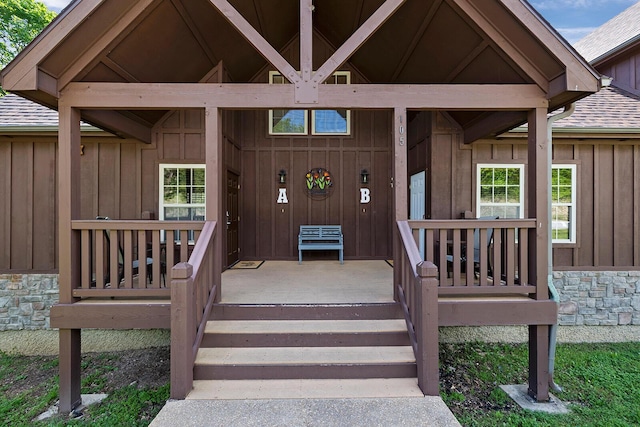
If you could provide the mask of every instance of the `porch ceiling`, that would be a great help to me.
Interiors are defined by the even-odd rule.
[[[76,0],[13,62],[2,73],[3,87],[55,108],[62,89],[70,82],[208,82],[212,71],[221,61],[227,73],[223,80],[237,83],[260,82],[261,71],[272,67],[218,11],[209,0]],[[523,0],[408,0],[348,60],[349,66],[357,71],[361,79],[368,83],[457,84],[468,83],[491,84],[538,84],[548,95],[552,109],[599,89],[596,75]],[[313,18],[314,36],[313,68],[317,69],[337,49],[383,4],[385,0],[324,0],[316,2]],[[230,4],[279,52],[293,46],[292,52],[298,52],[299,2],[295,0],[229,0]],[[163,116],[164,111],[129,111],[117,113],[93,113],[83,118],[116,133],[142,135]],[[525,115],[510,113],[450,112],[450,116],[465,129],[471,128],[480,136],[501,131],[525,120]],[[294,68],[300,69],[298,53],[288,59]]]

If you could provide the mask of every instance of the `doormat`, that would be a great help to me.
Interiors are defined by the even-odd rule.
[[[260,261],[240,261],[235,264],[230,268],[232,269],[257,269],[266,261],[262,260]]]
[[[394,260],[385,260],[388,265],[392,267],[394,266]]]

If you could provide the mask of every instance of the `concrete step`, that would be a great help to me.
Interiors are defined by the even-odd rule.
[[[210,320],[299,320],[328,319],[339,320],[356,319],[360,320],[371,319],[398,319],[403,318],[403,313],[398,303],[355,303],[351,304],[215,304],[212,310]]]
[[[414,354],[411,346],[367,346],[365,347],[293,347],[201,348],[197,355],[194,368],[194,378],[199,380],[218,379],[315,379],[338,378],[392,378],[415,377],[417,374]]]
[[[275,380],[202,380],[194,381],[194,388],[186,399],[227,399],[231,400],[240,399],[303,399],[367,398],[382,398],[423,397],[422,392],[418,386],[416,378],[374,378],[372,379],[297,379]]]
[[[302,347],[333,346],[390,346],[409,345],[409,338],[404,319],[374,319],[372,320],[222,320],[209,321],[205,329],[205,334],[203,338],[202,347],[287,347],[298,346]]]

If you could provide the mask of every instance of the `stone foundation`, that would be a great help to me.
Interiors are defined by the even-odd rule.
[[[556,271],[553,275],[553,281],[560,295],[559,325],[568,326],[601,326],[640,325],[640,271]],[[0,331],[21,330],[41,330],[50,328],[49,320],[50,308],[59,300],[58,274],[0,274]]]
[[[31,330],[50,329],[50,308],[59,301],[58,274],[0,274],[0,331]]]
[[[555,271],[553,275],[553,282],[560,295],[559,325],[596,326],[640,325],[640,271]]]

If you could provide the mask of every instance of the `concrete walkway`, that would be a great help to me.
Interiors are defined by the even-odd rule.
[[[166,427],[217,426],[232,427],[236,426],[249,427],[312,427],[316,426],[329,427],[366,427],[423,426],[438,427],[461,426],[440,397],[418,397],[413,398],[343,399],[219,400],[191,400],[169,401],[149,426],[154,427]]]

